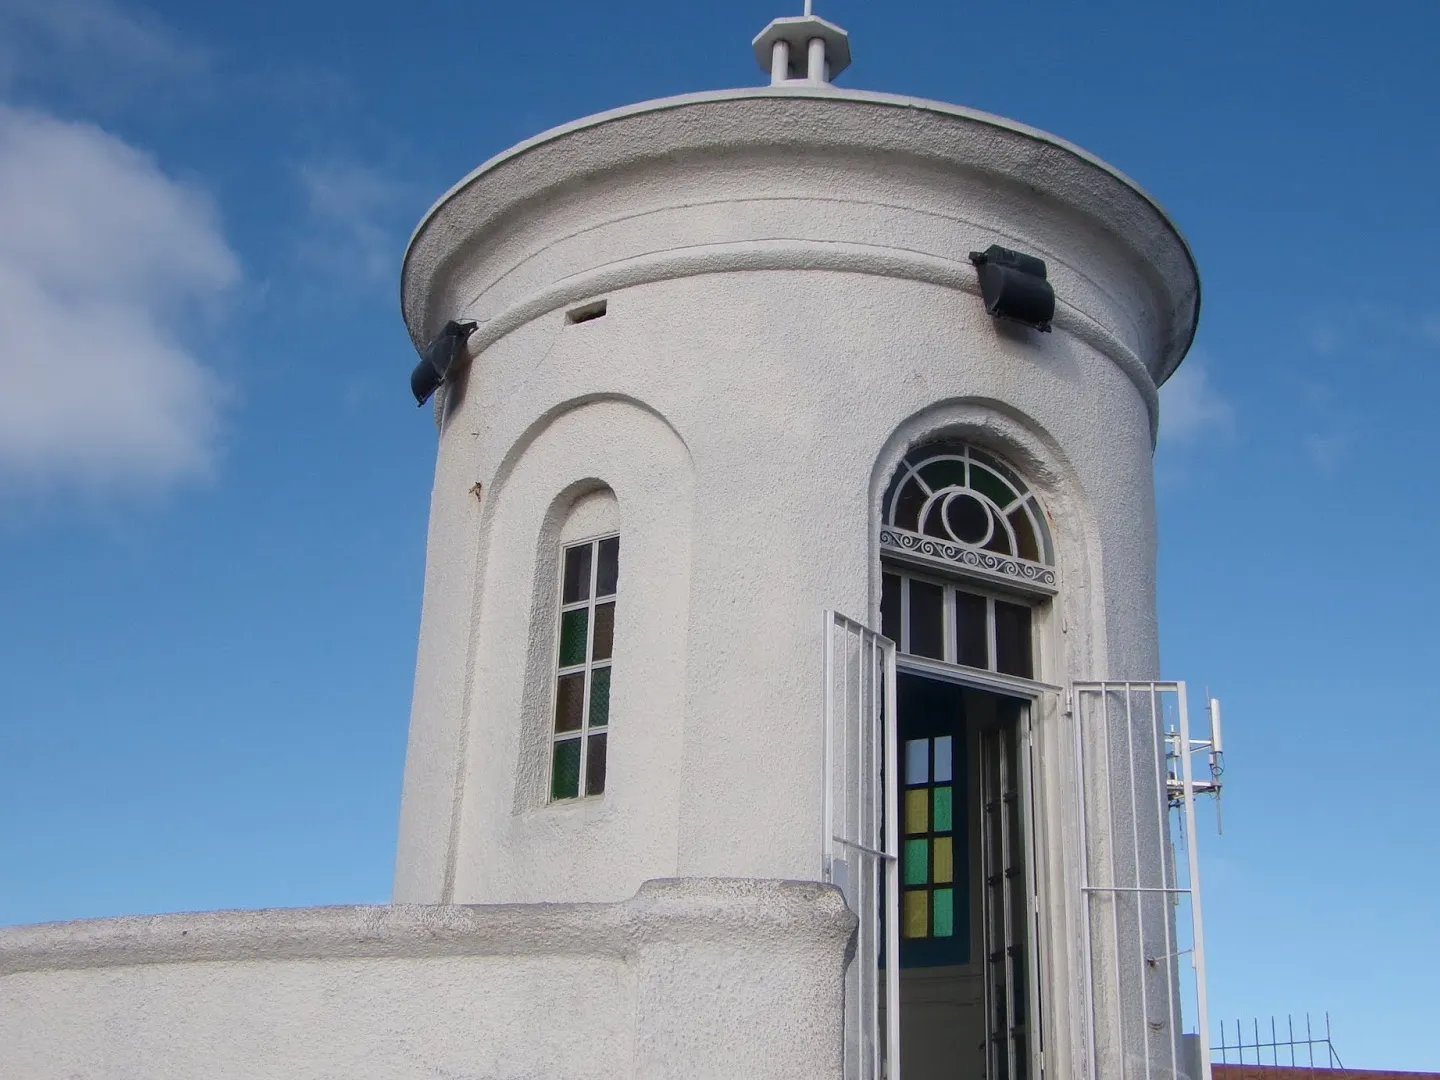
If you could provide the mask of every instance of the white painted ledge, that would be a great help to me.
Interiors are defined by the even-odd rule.
[[[614,904],[352,907],[165,915],[0,929],[0,1075],[39,1080],[84,1078],[383,1077],[798,1077],[835,1078],[839,1072],[844,958],[855,920],[836,890],[816,882],[693,879],[648,882],[632,899]]]

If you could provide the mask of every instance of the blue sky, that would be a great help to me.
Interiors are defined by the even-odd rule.
[[[634,100],[763,81],[747,42],[780,9],[760,1],[521,5],[303,0],[133,5],[121,0],[0,0],[0,924],[187,909],[384,901],[388,898],[421,583],[434,429],[406,397],[412,354],[396,306],[399,257],[411,227],[437,194],[489,155],[550,125]],[[955,101],[1017,118],[1074,140],[1131,174],[1166,205],[1191,241],[1203,272],[1204,306],[1197,346],[1165,397],[1165,434],[1158,454],[1164,671],[1225,700],[1228,759],[1224,836],[1203,833],[1212,1014],[1229,1018],[1330,1011],[1347,1065],[1440,1070],[1440,902],[1434,693],[1439,525],[1433,437],[1440,386],[1440,273],[1426,252],[1440,243],[1440,6],[1431,1],[1185,4],[824,0],[817,10],[850,30],[856,59],[840,84]]]

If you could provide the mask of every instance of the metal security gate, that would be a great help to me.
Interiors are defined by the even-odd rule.
[[[899,1080],[899,980],[898,769],[895,644],[880,634],[834,611],[825,613],[825,705],[823,827],[823,865],[825,879],[840,888],[859,921],[854,957],[846,972],[844,1068],[845,1080]],[[881,962],[885,964],[882,1007]]]
[[[981,858],[985,956],[986,1076],[991,1080],[1029,1080],[1038,989],[1035,984],[1030,930],[1035,917],[1029,860],[1031,845],[1027,826],[1030,813],[1027,747],[1018,723],[1007,723],[980,733]]]
[[[1081,800],[1082,882],[1090,1076],[1125,1080],[1158,1080],[1170,1077],[1210,1080],[1203,934],[1193,795],[1218,789],[1218,709],[1212,707],[1210,739],[1192,740],[1184,682],[1098,682],[1074,684],[1075,749]],[[1191,759],[1194,753],[1209,753],[1214,780],[1195,781]],[[1196,1054],[1187,1061],[1188,1025],[1196,1027]],[[1181,979],[1180,959],[1188,956],[1191,979]],[[1176,840],[1184,844],[1184,858],[1177,853]]]

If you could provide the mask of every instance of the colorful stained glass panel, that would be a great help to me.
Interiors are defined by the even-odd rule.
[[[905,791],[904,832],[911,834],[929,832],[929,804],[928,791],[922,788]]]
[[[933,844],[933,881],[937,883],[951,883],[954,879],[953,854],[953,841],[951,836],[935,837]]]
[[[933,815],[935,832],[947,832],[953,830],[952,817],[953,788],[945,786],[933,788]]]
[[[607,666],[593,669],[591,677],[592,681],[590,694],[589,723],[590,727],[604,727],[608,722],[611,681],[611,668]]]
[[[934,760],[933,779],[935,783],[950,783],[952,779],[952,752],[953,740],[952,736],[941,736],[934,739]]]
[[[921,885],[929,883],[929,840],[923,838],[908,840],[904,842],[902,876],[905,885]]]
[[[561,619],[561,630],[559,654],[559,666],[563,668],[584,663],[587,641],[588,609],[582,608],[562,613]]]
[[[916,740],[908,740],[905,745],[905,784],[910,785],[929,783],[929,766],[930,742],[926,738]]]
[[[935,937],[951,937],[954,933],[954,890],[946,888],[935,890],[933,894],[934,926],[933,932]]]
[[[581,740],[577,738],[562,741],[555,744],[552,765],[552,783],[551,798],[556,799],[568,799],[577,797],[579,788]]]
[[[901,929],[903,937],[912,939],[928,937],[929,931],[929,893],[923,889],[904,893],[902,899],[902,910]]]

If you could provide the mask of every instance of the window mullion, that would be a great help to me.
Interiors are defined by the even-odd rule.
[[[900,635],[899,648],[902,653],[910,653],[910,575],[901,575],[901,600]]]
[[[997,639],[995,609],[995,600],[994,596],[986,595],[987,670],[998,671]]]
[[[944,587],[942,619],[943,635],[942,652],[947,663],[958,663],[958,630],[955,614],[955,587],[947,583]]]

